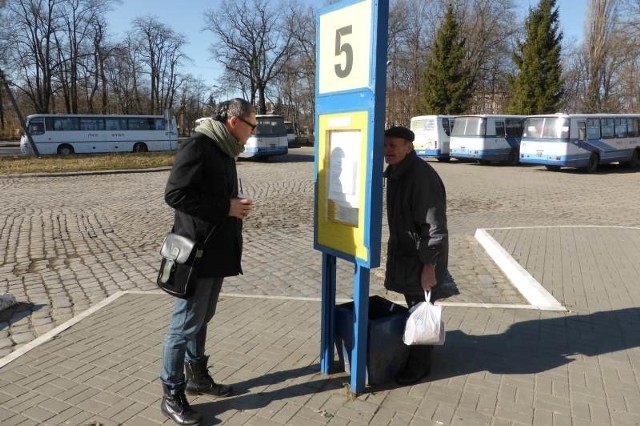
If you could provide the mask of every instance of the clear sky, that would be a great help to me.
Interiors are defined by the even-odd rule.
[[[121,4],[116,6],[109,16],[109,22],[112,31],[121,34],[130,29],[133,18],[151,15],[177,32],[185,35],[189,43],[183,51],[194,61],[187,68],[190,73],[213,85],[221,70],[220,65],[210,57],[209,48],[213,40],[213,34],[209,31],[202,31],[204,24],[202,13],[206,10],[220,8],[222,2],[218,0],[123,0]],[[564,34],[564,40],[570,42],[580,42],[582,38],[587,7],[587,0],[556,0],[559,10],[561,27]],[[538,4],[538,0],[514,0],[515,4],[519,7],[520,17],[524,18],[527,14],[530,7],[534,7]],[[305,4],[322,5],[325,1],[317,0],[300,0]]]

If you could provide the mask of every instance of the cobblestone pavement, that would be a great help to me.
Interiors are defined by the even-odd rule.
[[[12,293],[21,304],[0,313],[0,356],[8,353],[119,290],[152,290],[158,263],[158,248],[172,221],[172,211],[163,203],[163,193],[168,171],[141,173],[31,177],[0,177],[0,293]],[[447,187],[451,251],[450,270],[461,292],[447,301],[461,302],[523,304],[523,300],[473,238],[476,228],[564,225],[607,225],[640,226],[638,174],[612,166],[597,174],[589,175],[573,171],[550,172],[538,167],[483,166],[467,163],[434,163]],[[227,280],[223,291],[227,293],[277,296],[320,297],[321,255],[313,247],[313,148],[294,149],[290,155],[267,162],[241,161],[238,167],[245,191],[254,197],[257,206],[245,225],[244,276]],[[352,269],[351,264],[338,260],[337,298],[349,298],[352,292]],[[372,271],[371,294],[385,294],[382,284],[384,268]],[[401,299],[400,295],[391,294],[386,297]],[[383,242],[387,234],[384,220]]]

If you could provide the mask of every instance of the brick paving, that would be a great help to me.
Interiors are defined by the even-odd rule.
[[[462,294],[447,299],[444,314],[448,332],[446,344],[435,351],[433,373],[426,381],[411,387],[381,386],[355,398],[346,396],[348,377],[343,371],[325,377],[319,373],[321,255],[313,249],[313,157],[311,148],[301,148],[274,162],[240,162],[239,171],[245,190],[254,196],[258,207],[246,222],[244,276],[227,279],[208,342],[215,379],[235,384],[238,394],[227,399],[193,398],[194,406],[206,416],[207,424],[454,425],[629,425],[640,424],[640,342],[637,331],[640,321],[638,278],[640,270],[640,192],[637,173],[611,166],[592,176],[571,171],[549,172],[537,167],[482,166],[466,163],[432,163],[447,184],[451,243],[451,273]],[[0,294],[10,292],[21,303],[0,313],[0,358],[22,352],[32,341],[111,296],[118,298],[0,368],[0,424],[70,424],[139,425],[167,423],[158,409],[161,392],[157,378],[161,341],[171,308],[171,298],[155,291],[153,281],[158,266],[158,246],[171,224],[171,210],[161,202],[167,172],[58,176],[0,177]],[[473,237],[476,228],[484,228],[567,309],[567,313],[522,309],[527,304]],[[352,290],[352,266],[339,260],[337,298],[349,300]],[[381,268],[372,271],[371,293],[400,301],[401,296],[383,291]]]

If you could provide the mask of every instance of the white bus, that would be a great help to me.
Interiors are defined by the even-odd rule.
[[[289,121],[284,121],[284,123],[287,133],[288,147],[291,148],[297,148],[301,146],[299,142],[298,143],[297,135],[296,126],[293,122]]]
[[[600,164],[618,162],[628,167],[634,168],[640,166],[640,114],[557,114],[549,115],[530,116],[525,120],[519,160],[523,163],[545,165],[548,170],[557,170],[563,167],[579,168],[589,172],[595,171]]]
[[[256,115],[257,126],[254,134],[251,135],[246,144],[244,152],[239,155],[243,158],[265,158],[270,156],[283,155],[288,153],[288,148],[287,131],[284,122],[284,118],[279,115]]]
[[[475,159],[481,163],[498,162],[506,162],[511,165],[518,164],[520,140],[522,136],[524,116],[514,115],[465,115],[456,117],[450,140],[450,157],[465,160]]]
[[[52,154],[65,155],[91,153],[166,151],[176,150],[178,131],[175,117],[168,114],[163,115],[100,115],[78,114],[37,114],[29,115],[26,120],[26,125],[39,154],[46,155]],[[26,135],[23,135],[20,142],[22,152],[29,155],[34,153]]]
[[[454,123],[454,116],[442,115],[424,115],[411,118],[410,128],[415,133],[414,148],[418,156],[428,158],[435,158],[440,161],[449,161],[450,157],[450,136]]]

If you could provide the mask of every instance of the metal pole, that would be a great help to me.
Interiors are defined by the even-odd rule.
[[[366,382],[366,369],[368,358],[368,349],[369,298],[370,270],[362,265],[356,264],[355,268],[356,272],[354,276],[354,311],[353,336],[353,343],[351,361],[351,382],[350,380],[351,391],[357,395],[364,393]]]
[[[5,77],[3,70],[0,67],[0,80],[4,86],[7,93],[17,115],[19,119],[21,126],[30,144],[35,155],[39,157],[39,152],[36,146],[26,125],[26,123],[17,104],[17,103],[9,86],[9,83]]]
[[[321,329],[321,373],[326,374],[331,373],[333,360],[334,348],[335,306],[336,278],[336,257],[323,252],[322,259],[322,306]]]

